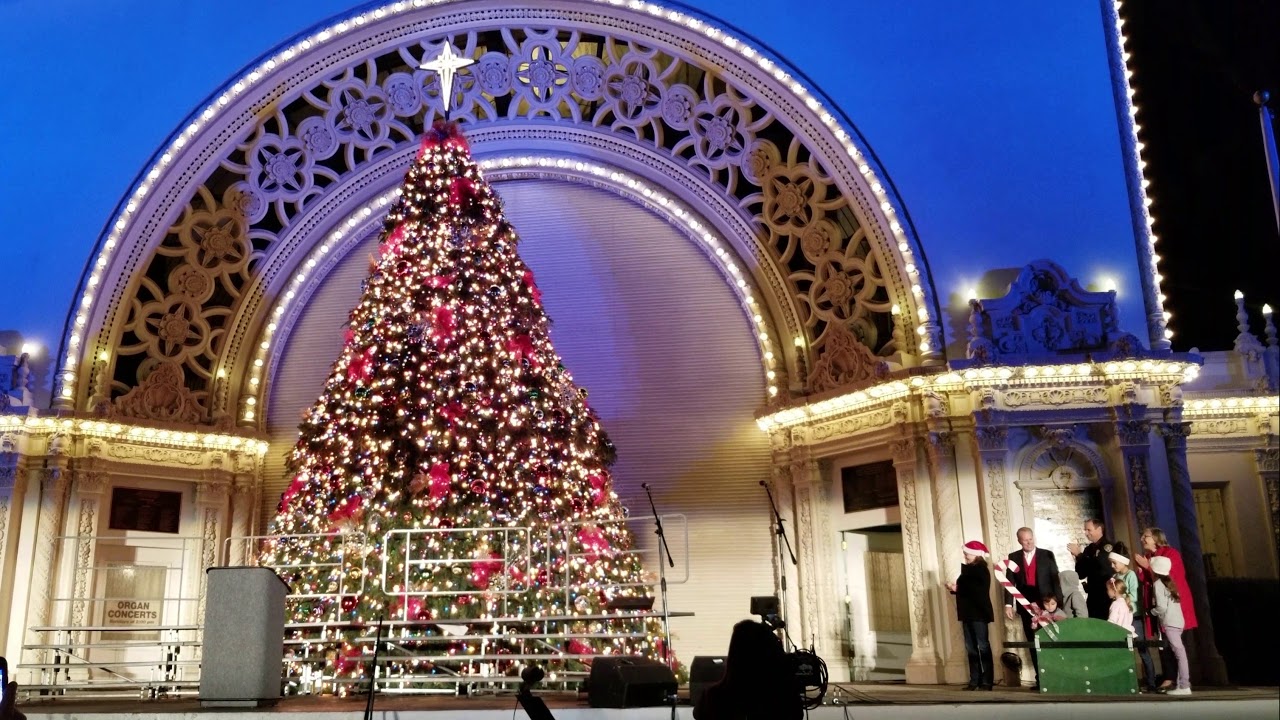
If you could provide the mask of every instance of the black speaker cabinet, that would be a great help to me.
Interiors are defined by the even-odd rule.
[[[677,682],[672,670],[659,661],[641,657],[612,657],[604,656],[593,659],[589,677],[588,704],[595,708],[619,708],[648,707],[669,705],[677,690]]]
[[[718,682],[723,678],[726,667],[726,657],[697,656],[693,659],[690,669],[689,687],[691,703],[696,707],[702,695],[708,687]]]

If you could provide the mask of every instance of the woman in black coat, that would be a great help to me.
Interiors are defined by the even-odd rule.
[[[991,575],[986,562],[989,553],[985,545],[978,541],[969,541],[963,548],[965,561],[957,580],[946,584],[947,589],[956,596],[957,615],[962,626],[969,666],[970,678],[965,690],[992,690],[994,682],[993,658],[989,638],[989,625],[994,619],[990,595]]]
[[[802,720],[804,713],[802,698],[804,688],[795,681],[795,669],[788,661],[781,642],[767,626],[751,620],[744,620],[735,625],[731,636],[723,679],[703,693],[693,712],[694,720]]]

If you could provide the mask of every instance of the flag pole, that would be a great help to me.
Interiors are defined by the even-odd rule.
[[[1267,104],[1270,99],[1270,93],[1264,89],[1254,93],[1253,98],[1258,107],[1263,143],[1264,152],[1270,185],[1273,208],[1277,225],[1277,231],[1280,232],[1280,155],[1277,151],[1277,145],[1272,123],[1272,112]]]

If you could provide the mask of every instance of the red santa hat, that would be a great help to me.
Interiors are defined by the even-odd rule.
[[[967,555],[975,555],[985,558],[989,556],[988,548],[982,542],[974,540],[966,543],[963,547],[963,552]]]

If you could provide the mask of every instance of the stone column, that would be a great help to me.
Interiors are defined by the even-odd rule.
[[[1150,437],[1150,424],[1140,420],[1122,420],[1116,422],[1116,435],[1121,451],[1123,471],[1127,480],[1133,509],[1137,523],[1137,529],[1156,526],[1153,504],[1149,463]],[[1113,540],[1116,533],[1113,527]]]
[[[204,481],[197,486],[196,501],[196,521],[200,539],[198,545],[197,566],[191,569],[198,577],[192,578],[198,600],[194,617],[187,618],[186,622],[199,624],[203,622],[206,594],[206,569],[221,562],[225,533],[224,526],[231,486],[229,478],[220,477],[216,479]]]
[[[802,614],[799,602],[800,590],[797,567],[791,563],[791,556],[784,545],[779,553],[780,538],[776,535],[776,522],[771,509],[766,509],[771,529],[770,553],[775,580],[775,592],[782,602],[782,615],[788,626],[799,627]],[[792,477],[789,452],[785,451],[774,454],[771,476],[770,490],[778,512],[783,519],[793,552],[796,548],[796,529],[794,521],[794,486]]]
[[[69,547],[75,552],[72,595],[71,625],[78,627],[93,624],[91,599],[94,594],[93,570],[99,520],[99,511],[107,484],[106,473],[95,471],[76,471],[73,475],[73,484],[78,506],[77,518],[74,529],[75,539]]]
[[[848,661],[841,645],[841,618],[834,579],[836,575],[835,536],[830,523],[831,489],[830,478],[822,472],[819,463],[806,452],[794,452],[790,468],[796,501],[796,535],[799,566],[801,621],[800,627],[801,637],[793,638],[800,645],[814,644],[818,655],[827,662],[831,678],[848,678]]]
[[[253,513],[257,508],[259,497],[256,483],[247,475],[236,475],[232,489],[232,531],[229,536],[231,540],[227,560],[227,565],[256,565],[256,543],[248,542],[243,539],[253,534]]]
[[[8,535],[9,519],[10,513],[21,512],[21,494],[17,492],[17,479],[21,474],[18,453],[4,452],[0,457],[0,573],[6,567],[7,549],[10,544]],[[11,587],[13,586],[6,576],[0,575],[3,586]]]
[[[1187,437],[1192,432],[1190,423],[1176,422],[1160,424],[1157,428],[1163,437],[1182,557],[1193,598],[1199,629],[1189,636],[1192,641],[1188,648],[1193,682],[1214,685],[1227,684],[1225,664],[1216,647],[1193,491],[1186,456]]]
[[[30,627],[49,626],[53,617],[52,601],[57,576],[56,567],[61,555],[62,542],[58,539],[62,532],[70,482],[63,458],[50,458],[48,466],[40,471],[40,490],[41,494],[37,519],[37,532],[36,549],[32,571],[27,617],[27,642],[34,644],[48,642],[43,636],[29,631]],[[46,661],[47,651],[42,650],[35,653],[35,662],[42,663]]]
[[[963,534],[961,526],[960,501],[955,459],[955,435],[948,431],[933,431],[928,434],[926,448],[929,463],[934,519],[938,531],[934,534],[941,580],[953,579],[957,575],[962,559]],[[949,622],[954,616],[954,605],[949,594],[938,583],[931,591],[938,599],[936,607],[941,625],[939,629],[939,653],[944,659],[944,676],[947,683],[960,683],[968,680],[968,663],[959,622]]]
[[[991,554],[991,564],[994,569],[994,563],[1007,556],[1014,548],[1013,530],[1010,523],[1007,490],[1008,439],[1009,429],[1004,425],[984,425],[975,429],[981,465],[982,492],[986,502],[987,526],[988,532],[986,542]],[[1004,647],[1004,641],[1021,640],[1021,622],[1008,620],[1003,613],[1004,600],[1002,591],[993,578],[995,621],[997,628],[992,639],[994,655],[998,658]],[[1024,668],[1032,668],[1029,654],[1020,648]]]
[[[1280,548],[1280,448],[1270,446],[1262,448],[1255,449],[1255,460],[1258,470],[1259,477],[1264,490],[1273,536],[1273,548]]]
[[[25,478],[25,472],[20,462],[20,456],[15,452],[7,450],[0,454],[0,588],[14,588],[19,585],[15,580],[15,570],[11,559],[17,545],[16,533],[20,524],[23,500],[23,492],[17,478]],[[15,599],[12,591],[0,593],[0,618],[9,618],[14,611],[13,603]],[[6,620],[0,623],[0,652],[7,646],[9,624]],[[9,515],[15,516],[12,523]]]
[[[926,591],[926,581],[917,497],[919,443],[913,437],[892,442],[893,461],[897,477],[905,562],[912,637],[912,653],[906,667],[907,682],[917,684],[936,684],[940,681],[939,660],[934,637],[934,617]]]

